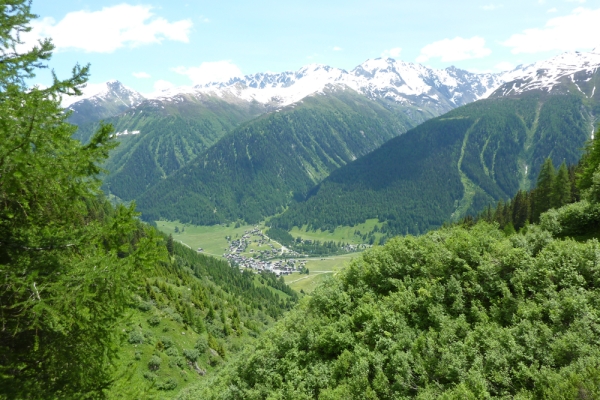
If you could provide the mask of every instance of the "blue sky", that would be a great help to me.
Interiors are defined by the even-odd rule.
[[[27,40],[48,36],[52,37],[57,47],[50,65],[61,76],[66,76],[75,62],[92,64],[91,84],[117,79],[136,90],[146,93],[173,85],[185,85],[223,79],[235,75],[269,71],[296,70],[306,64],[319,63],[350,70],[367,59],[388,56],[410,62],[420,62],[433,68],[444,68],[452,65],[473,71],[497,71],[551,57],[562,52],[575,50],[586,51],[600,45],[600,0],[438,1],[373,0],[313,1],[257,0],[249,1],[135,0],[125,1],[99,0],[33,0],[33,11],[40,16]],[[44,83],[44,76],[39,75],[40,83]]]

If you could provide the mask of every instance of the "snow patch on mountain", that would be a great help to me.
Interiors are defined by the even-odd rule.
[[[501,79],[508,83],[498,88],[493,94],[494,97],[513,95],[517,95],[527,91],[536,90],[541,90],[549,92],[559,87],[561,83],[565,83],[570,80],[582,94],[588,96],[581,87],[581,84],[589,81],[594,74],[600,69],[600,48],[597,48],[590,52],[567,52],[550,59],[537,62],[527,66],[519,66],[514,70],[504,74]],[[591,90],[589,97],[593,97],[595,90],[595,85]]]
[[[297,71],[288,71],[280,73],[261,73],[234,78],[226,82],[217,82],[185,88],[172,88],[155,96],[156,100],[169,101],[179,93],[212,95],[224,98],[232,97],[246,101],[254,101],[278,108],[292,104],[312,94],[321,93],[327,88],[335,87],[352,89],[374,100],[386,100],[406,106],[437,108],[442,112],[484,97],[501,84],[498,75],[490,74],[477,74],[451,67],[444,70],[431,69],[422,65],[399,61],[389,58],[379,58],[366,61],[350,71],[318,64],[311,64],[303,67]]]
[[[86,101],[90,102],[95,105],[99,105],[103,103],[113,103],[128,107],[133,107],[145,100],[144,96],[131,88],[127,87],[117,80],[113,80],[100,84],[88,84],[83,88],[81,96],[63,96],[62,101],[62,107],[71,108],[78,103]]]

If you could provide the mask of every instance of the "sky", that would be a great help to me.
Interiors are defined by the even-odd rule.
[[[40,38],[51,37],[56,48],[49,65],[60,77],[67,77],[74,64],[91,64],[90,87],[115,79],[142,93],[148,94],[173,86],[201,84],[259,72],[295,71],[308,64],[316,63],[349,70],[370,58],[388,57],[440,69],[453,66],[475,72],[497,72],[552,57],[566,51],[588,51],[600,46],[600,0],[413,1],[399,0],[306,0],[300,1],[272,0],[235,1],[175,0],[33,0],[32,11],[40,17],[32,22],[32,31],[23,38],[27,46]],[[49,72],[44,72],[36,78],[40,84],[49,84]]]

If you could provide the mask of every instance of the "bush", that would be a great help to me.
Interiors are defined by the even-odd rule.
[[[163,337],[160,338],[160,340],[163,344],[164,348],[167,349],[173,346],[174,344],[173,340],[171,338],[163,336]]]
[[[147,321],[150,326],[155,327],[159,325],[160,323],[160,318],[156,315],[152,315]]]
[[[208,342],[206,338],[202,337],[200,337],[197,342],[196,341],[195,347],[200,353],[204,353],[208,348]]]
[[[142,311],[145,312],[149,311],[152,309],[153,305],[153,303],[148,301],[140,300],[137,304],[137,308]]]
[[[549,231],[555,236],[560,237],[586,234],[598,230],[600,226],[600,204],[590,203],[586,201],[583,201],[567,205],[558,209],[552,209],[540,216],[540,224],[541,228]]]
[[[142,333],[136,330],[132,331],[131,331],[129,335],[128,342],[131,344],[143,344],[144,342],[144,337]]]
[[[157,390],[167,391],[174,390],[177,386],[177,382],[172,378],[168,378],[163,382],[161,382],[156,385]]]
[[[169,367],[171,368],[178,367],[181,369],[185,368],[186,364],[186,362],[184,358],[182,357],[175,357],[175,358],[170,360],[169,363]]]
[[[148,380],[152,382],[153,382],[157,379],[157,375],[149,371],[145,371],[143,374],[143,377]]]
[[[169,356],[171,356],[175,357],[179,355],[179,353],[176,347],[174,346],[172,346],[168,348],[165,353]]]
[[[159,369],[162,361],[161,358],[155,355],[153,355],[148,363],[148,367],[151,371],[155,371]]]
[[[183,352],[184,357],[193,362],[197,360],[199,356],[199,351],[195,349],[184,349]]]

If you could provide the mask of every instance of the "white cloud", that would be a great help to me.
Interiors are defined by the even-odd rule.
[[[552,9],[548,9],[547,12],[548,13],[554,13],[558,11],[557,8],[550,8]]]
[[[479,7],[482,9],[486,11],[493,11],[501,8],[504,6],[501,4],[498,5],[494,4],[488,4],[490,5],[486,5]]]
[[[164,80],[158,80],[154,83],[153,87],[156,92],[159,92],[168,90],[175,87],[176,86],[172,83],[168,81]]]
[[[49,17],[38,20],[32,21],[32,31],[21,36],[29,48],[40,39],[50,37],[58,50],[71,49],[79,49],[87,52],[110,53],[125,46],[134,47],[143,45],[161,43],[164,39],[188,43],[192,22],[188,19],[169,23],[166,19],[153,15],[151,6],[121,4],[111,7],[105,7],[101,10],[92,12],[86,11],[69,12],[59,23]]]
[[[515,65],[509,62],[500,62],[494,66],[494,69],[498,71],[510,71],[514,69],[515,67]]]
[[[585,0],[567,0],[565,1],[569,2],[584,3],[587,1]]]
[[[382,57],[387,58],[387,57],[396,58],[400,56],[401,52],[402,49],[400,47],[396,47],[386,50],[384,50],[381,55]]]
[[[213,82],[225,82],[232,78],[237,77],[242,75],[241,69],[229,61],[218,61],[216,62],[205,62],[197,67],[184,67],[182,66],[171,69],[180,74],[188,76],[195,85],[201,85]]]
[[[341,47],[335,46],[333,47],[333,51],[342,51],[343,49]]]
[[[502,43],[504,46],[511,47],[512,54],[527,53],[535,53],[556,50],[567,51],[582,48],[593,48],[600,44],[600,39],[598,38],[597,25],[600,18],[600,9],[594,10],[582,8],[577,8],[570,15],[552,18],[546,24],[544,28],[539,28],[527,29],[521,33],[512,35],[509,39]]]
[[[458,37],[451,39],[445,39],[427,45],[421,49],[421,52],[415,61],[423,63],[427,61],[431,58],[440,58],[442,62],[449,62],[477,58],[481,58],[491,54],[491,50],[485,47],[485,40],[480,37],[476,36],[469,39]]]
[[[151,75],[145,72],[134,72],[132,75],[137,78],[146,79],[151,77]]]

